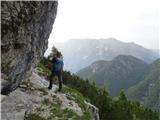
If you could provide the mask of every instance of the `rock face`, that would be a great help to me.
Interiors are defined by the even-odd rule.
[[[52,29],[52,26],[56,17],[58,1],[2,1],[1,4],[1,38],[1,45],[2,55],[1,60],[2,58],[1,70],[8,78],[9,84],[2,89],[2,94],[7,94],[17,88],[21,81],[26,78],[26,77],[30,72],[31,66],[35,67],[35,65],[40,59],[43,55],[46,49],[47,49],[48,39]]]
[[[92,112],[93,118],[92,116],[93,120],[100,120],[99,115],[99,109],[95,106],[87,102],[86,103],[88,107],[88,110]]]

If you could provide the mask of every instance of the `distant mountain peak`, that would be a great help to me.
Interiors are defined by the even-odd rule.
[[[123,54],[117,56],[113,59],[120,59],[129,58],[138,59],[136,57],[129,55],[121,55]]]
[[[146,63],[140,59],[130,55],[120,55],[116,56],[113,60],[113,61],[120,60],[128,60],[126,61],[131,60],[135,60],[133,61],[137,60],[135,61],[140,61],[144,63]]]
[[[130,55],[142,60],[146,62],[146,63],[150,63],[154,61],[154,60],[158,58],[158,55],[154,54],[151,50],[145,48],[132,42],[132,43],[123,42],[112,37],[108,38],[94,39],[93,38],[79,39],[73,39],[68,41],[68,42],[60,44],[56,44],[55,46],[63,53],[65,65],[64,68],[73,72],[76,72],[81,69],[85,67],[98,60],[104,60],[109,61],[113,59],[119,55]]]

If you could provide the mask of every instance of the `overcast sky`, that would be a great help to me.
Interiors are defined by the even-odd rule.
[[[134,42],[148,48],[154,49],[158,49],[160,44],[159,41],[160,34],[158,31],[160,24],[158,24],[158,17],[160,13],[158,7],[159,7],[158,0],[59,0],[58,10],[57,17],[53,26],[53,29],[49,39],[49,48],[56,42],[64,42],[70,39],[75,38],[104,38],[113,37],[119,40],[126,42]]]

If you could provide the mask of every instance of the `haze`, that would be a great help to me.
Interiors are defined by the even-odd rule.
[[[57,17],[54,24],[52,32],[49,39],[49,49],[53,46],[55,42],[64,42],[70,39],[75,38],[104,38],[113,37],[119,40],[126,42],[134,42],[143,46],[150,49],[158,49],[160,44],[159,41],[159,33],[158,28],[160,24],[158,22],[159,17],[158,0],[60,0],[59,3]]]

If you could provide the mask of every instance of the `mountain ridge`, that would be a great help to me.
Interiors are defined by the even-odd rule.
[[[98,61],[85,68],[80,70],[77,74],[78,75],[83,78],[86,79],[90,79],[94,81],[100,86],[105,86],[108,88],[111,95],[118,95],[121,89],[125,89],[125,90],[133,85],[134,85],[144,78],[145,75],[149,72],[149,68],[148,64],[141,60],[135,57],[128,55],[120,55],[116,57],[111,61],[107,61],[105,62],[100,61],[100,64]]]
[[[59,49],[62,53],[64,56],[65,66],[64,66],[66,70],[69,70],[73,72],[76,72],[81,69],[98,60],[111,60],[117,56],[120,55],[131,55],[140,59],[148,63],[150,63],[156,59],[158,58],[158,54],[157,54],[152,51],[132,42],[126,43],[119,40],[117,40],[114,38],[110,38],[106,39],[73,39],[68,41],[64,43],[55,44],[55,47]]]

